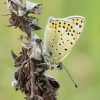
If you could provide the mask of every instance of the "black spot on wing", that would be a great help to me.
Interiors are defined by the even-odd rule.
[[[69,35],[69,33],[66,34]]]
[[[79,25],[79,29],[80,28],[83,26]]]
[[[67,25],[70,26],[70,24]]]
[[[64,50],[67,51],[66,47]]]
[[[64,44],[64,41],[61,42]]]
[[[58,51],[58,49],[55,50]]]
[[[81,20],[81,23],[83,23],[83,20]]]
[[[54,25],[54,22],[51,23]]]
[[[57,53],[60,55],[61,55],[61,53]]]
[[[58,23],[61,24],[61,22]]]
[[[60,33],[60,30],[57,31]]]
[[[65,31],[68,32],[68,30]]]
[[[73,34],[70,35],[73,36]]]
[[[72,39],[75,40],[75,38]]]
[[[74,26],[71,26],[71,30],[73,27]]]
[[[72,45],[73,43],[74,42],[69,43]]]
[[[75,33],[75,30],[73,30],[73,33]]]
[[[78,25],[78,23],[75,24]]]
[[[63,38],[59,38],[62,40],[63,40]]]
[[[66,22],[63,23],[66,24]]]

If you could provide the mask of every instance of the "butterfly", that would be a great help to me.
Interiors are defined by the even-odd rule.
[[[47,24],[45,31],[44,42],[44,48],[43,52],[44,56],[44,60],[49,66],[50,64],[50,69],[52,69],[56,68],[61,69],[62,67],[62,62],[68,55],[72,49],[76,42],[80,36],[83,30],[85,23],[86,22],[84,17],[80,16],[69,16],[71,17],[61,18],[62,19],[58,18],[50,17]]]

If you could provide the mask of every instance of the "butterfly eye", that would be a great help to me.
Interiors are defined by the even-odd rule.
[[[41,43],[43,41],[40,39],[36,39],[36,42]]]
[[[60,64],[58,64],[56,68],[60,70],[62,69],[62,65]]]

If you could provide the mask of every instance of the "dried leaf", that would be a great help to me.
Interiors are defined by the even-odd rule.
[[[11,13],[13,10],[13,9],[17,11],[18,11],[19,7],[22,7],[22,0],[7,0],[6,3],[7,8],[10,10]]]
[[[24,47],[26,49],[31,49],[32,47],[30,43],[21,42],[23,43],[21,44],[23,48]]]
[[[30,89],[31,83],[28,81],[25,86],[26,86],[26,90],[29,91],[30,91]]]
[[[26,2],[26,8],[28,13],[39,14],[41,14],[42,10],[41,5],[42,7],[42,4],[38,4],[27,1]]]
[[[13,11],[13,7],[11,3],[11,1],[7,0],[6,3],[7,8],[10,10],[11,13]]]
[[[47,78],[45,79],[48,79],[51,85],[54,90],[58,90],[60,87],[59,83],[56,81],[58,80],[56,80],[52,77],[49,75],[45,74],[43,75]]]
[[[23,8],[19,8],[18,11],[18,16],[22,16],[21,17],[26,15],[27,12],[26,7],[21,7]]]
[[[24,17],[26,21],[31,22],[36,19],[38,18],[30,16],[26,16]]]
[[[25,63],[24,69],[25,77],[29,74],[30,70],[30,67],[28,62],[26,65]]]
[[[30,13],[37,14],[41,14],[42,12],[42,4],[38,4],[27,1],[26,0],[25,7],[22,7],[22,6],[17,3],[17,5],[19,5],[18,14],[18,16],[24,16]]]
[[[34,14],[41,14],[42,12],[42,4],[38,4],[36,7],[35,6],[33,12],[34,10]]]
[[[18,79],[16,79],[15,74],[15,72],[13,78],[13,79],[11,84],[13,88],[16,88],[14,89],[19,90],[20,89],[20,85],[18,81]]]
[[[16,17],[11,17],[9,20],[10,24],[14,25],[18,22],[18,18]]]
[[[27,25],[29,29],[29,30],[33,31],[42,29],[38,26],[36,26],[40,23],[39,22],[38,18],[34,17],[34,21],[35,19],[37,20],[28,24]]]
[[[42,42],[40,38],[40,37],[35,34],[32,36],[31,35],[31,39],[30,37],[28,41],[30,43],[26,43],[22,41],[22,47],[24,47],[26,49],[31,49],[30,54],[30,58],[32,58],[36,60],[42,60],[42,49],[41,42]]]
[[[16,5],[17,3],[21,5],[22,5],[23,1],[24,0],[10,0],[8,1],[13,1]]]
[[[40,38],[40,37],[35,34],[31,37],[31,40],[29,41],[32,46],[30,58],[32,58],[38,60],[42,60],[42,49],[41,42],[42,42]]]
[[[41,28],[40,27],[33,24],[32,23],[29,27],[29,28],[31,31],[40,30]]]
[[[18,57],[17,56],[11,49],[11,53],[14,60]]]

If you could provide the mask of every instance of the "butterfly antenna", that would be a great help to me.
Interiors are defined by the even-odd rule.
[[[78,86],[75,82],[70,74],[65,66],[62,64],[63,67],[68,74],[70,78],[77,89]]]

